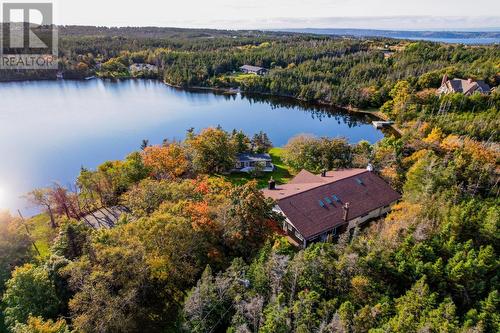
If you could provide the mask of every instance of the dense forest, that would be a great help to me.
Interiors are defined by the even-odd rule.
[[[263,175],[253,173],[244,183],[227,174],[236,153],[269,151],[272,145],[264,132],[251,137],[238,130],[215,128],[187,132],[184,140],[151,146],[147,140],[122,160],[105,162],[94,170],[82,168],[74,189],[57,185],[33,190],[26,197],[44,213],[29,219],[0,213],[0,260],[1,330],[16,333],[39,332],[225,332],[230,333],[329,332],[395,332],[484,333],[500,331],[499,259],[500,189],[500,90],[500,47],[451,45],[378,39],[333,38],[285,33],[239,32],[206,30],[63,27],[61,31],[61,70],[69,76],[127,77],[130,63],[147,63],[159,67],[159,78],[177,86],[231,87],[247,92],[287,96],[316,103],[375,108],[396,122],[400,135],[389,135],[374,145],[364,141],[351,145],[343,138],[294,137],[283,148],[270,150],[284,180],[298,171],[373,166],[376,172],[402,194],[402,199],[387,216],[344,235],[335,243],[318,243],[299,251],[279,231],[280,216],[272,210],[274,203],[260,192]],[[494,90],[489,94],[436,96],[443,75],[485,80]],[[98,228],[87,219],[98,210],[123,207],[126,212],[112,228]],[[270,68],[267,76],[241,75],[237,69],[244,63]]]

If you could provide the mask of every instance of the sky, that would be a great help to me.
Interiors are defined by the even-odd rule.
[[[436,29],[456,30],[500,27],[500,0],[483,0],[478,2],[466,0],[329,0],[162,0],[56,0],[56,20],[58,24],[69,24],[115,26],[162,26],[240,29],[249,28],[351,28],[392,29],[401,30]]]

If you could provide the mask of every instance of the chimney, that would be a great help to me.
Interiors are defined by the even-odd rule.
[[[275,190],[276,188],[276,184],[275,180],[271,177],[271,178],[268,183],[268,189],[271,190]]]
[[[327,173],[326,169],[323,169],[321,173],[321,177],[326,177],[326,173]]]
[[[470,78],[469,77],[467,81],[469,84],[472,83],[473,80]]]
[[[344,213],[343,218],[346,223],[348,220],[349,207],[350,203],[348,202],[346,202],[343,207]]]
[[[367,168],[366,167],[367,171],[372,172],[374,169],[373,165],[370,163],[368,163]]]

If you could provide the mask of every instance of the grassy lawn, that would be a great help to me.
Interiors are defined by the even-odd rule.
[[[231,75],[231,77],[235,82],[240,83],[251,80],[255,79],[257,76],[256,74],[248,73],[243,73],[239,72],[241,73],[236,73],[233,75]]]
[[[224,81],[228,82],[232,82],[233,84],[242,85],[259,79],[259,76],[255,74],[250,73],[236,72],[236,73],[227,74],[223,74],[220,78]]]
[[[283,163],[282,159],[283,149],[279,147],[275,147],[277,148],[272,148],[269,152],[272,158],[272,161],[275,166],[275,170],[271,173],[265,173],[261,176],[257,178],[253,178],[250,174],[246,173],[233,173],[229,175],[225,175],[221,176],[221,177],[235,185],[241,185],[246,183],[249,181],[254,179],[258,181],[258,186],[262,188],[266,187],[271,177],[279,184],[287,183],[293,176],[290,169]]]
[[[100,78],[122,79],[127,79],[132,77],[130,73],[128,71],[126,72],[106,71],[98,71],[97,73],[96,71],[96,76]]]
[[[43,258],[48,257],[50,248],[52,241],[56,235],[56,231],[50,227],[50,217],[46,214],[39,214],[27,220],[27,224],[32,237],[35,241],[36,246],[40,252],[40,257]]]

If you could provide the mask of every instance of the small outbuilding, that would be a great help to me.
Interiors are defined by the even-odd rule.
[[[248,65],[244,65],[240,67],[240,70],[244,73],[249,73],[259,75],[264,75],[269,71],[265,68],[256,66]]]

